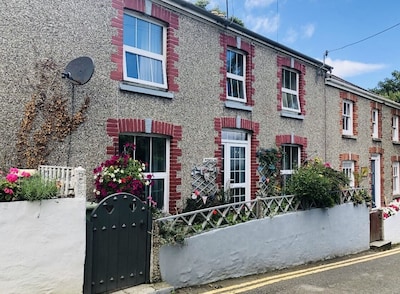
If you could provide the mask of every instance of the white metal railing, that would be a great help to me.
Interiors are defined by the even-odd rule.
[[[176,240],[177,237],[182,238],[203,232],[208,230],[232,225],[250,220],[263,218],[300,210],[304,210],[316,207],[314,203],[308,203],[307,207],[303,207],[297,196],[291,195],[282,195],[284,196],[264,197],[258,197],[252,200],[232,203],[221,205],[159,218],[155,220],[160,225],[160,234]],[[354,189],[347,189],[340,192],[338,204],[353,202],[355,193],[365,190],[362,188],[356,188]]]
[[[86,171],[81,167],[77,167],[77,168],[61,166],[40,165],[38,168],[38,171],[41,176],[47,179],[56,180],[59,188],[59,196],[70,197],[75,197],[79,198],[82,197],[86,197]]]

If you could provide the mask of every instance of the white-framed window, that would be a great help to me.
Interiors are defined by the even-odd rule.
[[[400,193],[400,181],[399,172],[400,164],[397,160],[397,162],[393,162],[392,166],[393,166],[392,180],[393,182],[393,195],[399,195]]]
[[[123,20],[123,72],[124,80],[150,86],[161,88],[167,88],[166,67],[166,28],[162,25],[156,22],[151,21],[147,19],[143,19],[132,14],[124,13]]]
[[[342,130],[344,135],[353,135],[353,102],[348,100],[344,100],[343,102],[342,109],[342,120],[343,130]]]
[[[354,171],[355,171],[354,166],[354,161],[343,161],[342,164],[342,170],[344,174],[348,177],[349,181],[349,187],[353,187],[352,188],[355,186]]]
[[[299,75],[297,72],[283,68],[282,71],[282,109],[294,112],[301,112],[299,96]]]
[[[231,100],[242,102],[246,102],[246,87],[245,83],[246,75],[245,77],[246,69],[246,56],[240,52],[227,49],[226,59],[227,71],[227,98]]]
[[[301,161],[301,147],[297,145],[282,145],[281,170],[282,187],[286,187],[285,186],[287,182],[290,178],[293,173],[297,170],[300,165]]]
[[[222,131],[222,170],[221,174],[225,192],[229,194],[231,202],[236,202],[250,200],[250,134],[245,132],[227,129]]]
[[[132,157],[146,164],[146,169],[144,173],[146,176],[150,174],[152,177],[152,184],[146,188],[145,194],[146,198],[150,196],[157,204],[157,208],[161,209],[166,212],[169,210],[169,170],[170,162],[169,164],[170,152],[170,141],[168,138],[159,136],[149,136],[138,134],[120,134],[119,138],[120,154],[124,151],[128,151]],[[122,150],[127,143],[135,144],[135,150]]]
[[[393,116],[392,119],[392,141],[397,142],[399,141],[399,116]]]
[[[372,137],[375,138],[379,138],[379,121],[378,119],[379,115],[379,111],[377,109],[373,109],[372,112]]]

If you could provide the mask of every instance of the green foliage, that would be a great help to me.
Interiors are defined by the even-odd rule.
[[[300,168],[291,176],[286,189],[287,194],[293,194],[298,196],[304,207],[309,207],[313,206],[322,208],[325,207],[331,207],[338,203],[340,195],[339,190],[349,183],[349,180],[344,173],[332,169],[328,164],[322,164],[321,160],[316,159],[309,162]]]
[[[210,2],[211,1],[205,0],[198,0],[194,3],[197,7],[198,6],[204,9],[207,7]]]
[[[43,179],[40,175],[34,175],[28,178],[24,178],[24,180],[20,182],[20,189],[19,193],[21,196],[21,200],[27,200],[31,201],[54,198],[57,194],[57,186],[55,180],[47,180]]]
[[[392,100],[396,102],[400,102],[400,71],[393,71],[392,74],[392,78],[387,78],[382,81],[378,83],[377,87],[369,90],[372,92],[381,95]]]
[[[279,167],[280,165],[281,155],[279,150],[275,148],[262,148],[258,150],[256,155],[258,159],[259,163],[258,171],[260,175],[261,185],[261,196],[276,195],[281,195],[280,172]]]
[[[365,202],[369,203],[372,199],[371,195],[369,195],[367,191],[363,189],[355,192],[352,197],[352,201],[354,204],[355,205],[361,204]]]

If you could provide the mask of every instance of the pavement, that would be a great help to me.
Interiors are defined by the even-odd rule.
[[[143,284],[129,288],[112,292],[112,294],[168,294],[175,293],[174,289],[175,288],[164,282],[159,282],[161,283],[147,284]]]

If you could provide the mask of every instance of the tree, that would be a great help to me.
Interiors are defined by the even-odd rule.
[[[197,7],[198,6],[204,9],[206,8],[206,5],[207,7],[210,1],[208,0],[198,0],[194,3]]]
[[[380,81],[376,87],[372,89],[369,90],[372,92],[381,95],[392,100],[396,102],[400,102],[400,71],[393,71],[392,74],[392,78],[385,78],[384,81]]]
[[[223,11],[218,8],[220,7],[215,7],[207,11],[213,12],[212,13],[221,17],[226,17],[226,13]],[[194,4],[199,7],[206,9],[210,2],[209,0],[197,0]],[[242,20],[235,16],[232,16],[228,18],[228,20],[241,26],[245,28],[244,23]]]

